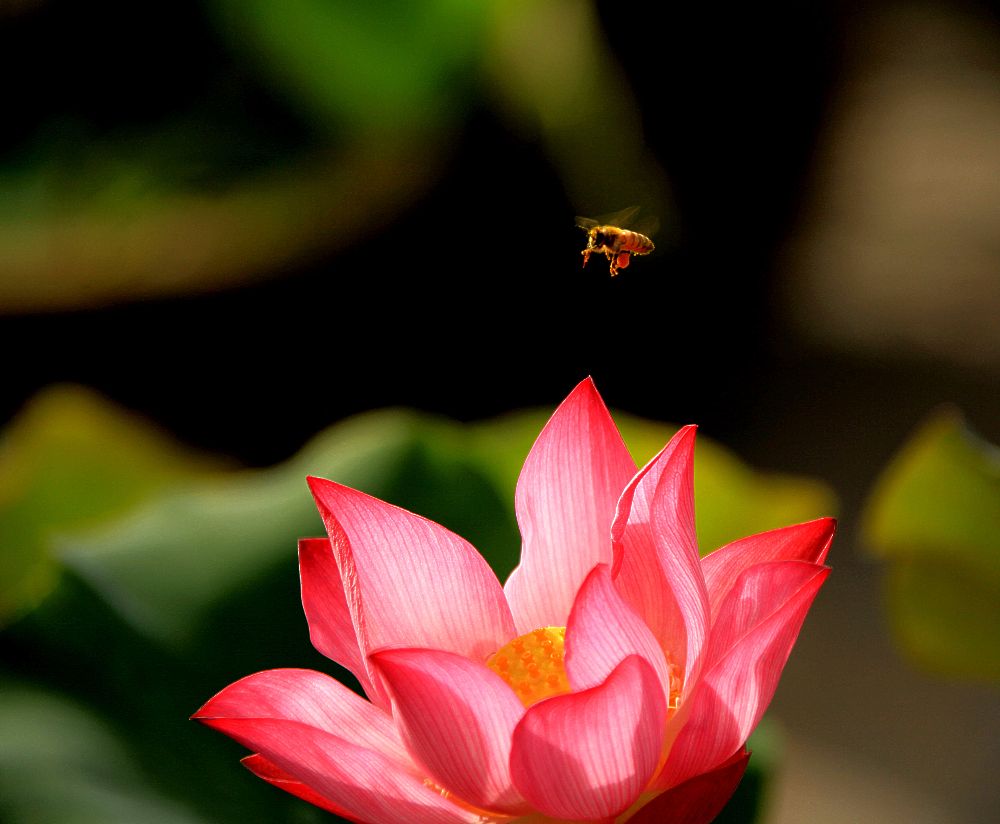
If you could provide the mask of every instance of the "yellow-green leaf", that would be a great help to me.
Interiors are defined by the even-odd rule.
[[[695,454],[695,487],[698,536],[702,552],[707,553],[733,540],[767,530],[835,514],[837,501],[830,487],[816,479],[754,470],[725,447],[699,434]],[[516,413],[472,427],[470,448],[479,454],[484,471],[492,473],[506,500],[512,501],[518,473],[531,445],[552,411],[537,410]],[[641,466],[658,452],[679,427],[614,412],[614,418],[637,464]]]
[[[55,581],[57,568],[52,556],[53,544],[63,532],[87,530],[122,514],[164,487],[209,472],[222,464],[185,449],[151,425],[81,386],[54,386],[35,397],[0,437],[0,625],[19,610],[29,608],[47,594]]]
[[[958,411],[946,408],[931,415],[887,466],[870,496],[863,519],[863,535],[870,550],[888,563],[887,600],[893,626],[902,647],[922,666],[941,673],[971,678],[1000,679],[1000,451],[970,432]]]
[[[45,821],[75,824],[209,824],[207,820],[180,801],[162,794],[136,765],[134,757],[109,724],[73,700],[37,688],[7,681],[0,692],[0,726],[5,732],[0,738],[0,796],[4,822],[26,824]]]

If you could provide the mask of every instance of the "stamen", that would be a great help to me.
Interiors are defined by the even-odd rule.
[[[668,711],[675,712],[679,707],[683,688],[683,673],[667,652],[664,652],[665,660],[669,677]]]
[[[564,627],[546,627],[534,630],[512,640],[487,660],[486,664],[505,680],[526,707],[546,698],[569,692],[570,688],[564,665]]]
[[[509,685],[524,705],[528,707],[543,699],[570,692],[570,686],[564,664],[564,647],[565,627],[544,627],[532,631],[512,640],[487,660],[487,665]],[[668,710],[674,713],[679,708],[683,687],[683,673],[669,655],[665,653],[669,682]]]

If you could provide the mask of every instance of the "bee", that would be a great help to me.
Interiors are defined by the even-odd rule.
[[[581,253],[583,257],[583,266],[587,265],[590,255],[596,253],[604,253],[610,264],[610,274],[615,277],[620,270],[628,267],[631,255],[646,255],[653,251],[655,247],[653,242],[647,235],[621,227],[620,224],[628,225],[640,207],[632,207],[614,215],[598,220],[577,216],[576,225],[587,232],[587,246]]]

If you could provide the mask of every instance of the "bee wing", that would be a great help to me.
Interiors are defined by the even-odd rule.
[[[629,228],[648,237],[652,237],[658,230],[660,226],[660,220],[654,215],[643,215]]]
[[[598,225],[608,225],[631,230],[634,219],[640,210],[640,206],[632,206],[616,212],[598,217]]]
[[[576,216],[576,225],[581,228],[588,229],[598,226],[611,226],[638,231],[645,233],[647,228],[651,233],[658,228],[658,221],[654,218],[644,216],[641,220],[642,227],[637,226],[635,219],[640,210],[640,206],[633,206],[616,212],[592,218]]]
[[[654,215],[643,215],[640,219],[636,219],[641,207],[633,206],[623,210],[595,218],[578,216],[575,218],[576,226],[587,231],[597,226],[610,226],[635,231],[650,237],[659,229],[659,219]]]

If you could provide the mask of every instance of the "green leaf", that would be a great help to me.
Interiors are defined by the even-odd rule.
[[[62,533],[89,529],[108,519],[118,517],[167,486],[205,474],[222,466],[221,462],[186,450],[149,424],[82,387],[58,385],[38,395],[8,427],[0,441],[0,626],[18,612],[36,605],[50,591],[56,580],[57,567],[52,556],[52,546]]]
[[[478,544],[493,563],[512,567],[517,545],[507,510],[487,478],[461,455],[460,429],[406,411],[386,411],[360,416],[328,429],[292,460],[273,469],[242,472],[228,478],[210,480],[175,490],[101,533],[66,541],[62,558],[138,628],[166,643],[181,646],[198,638],[201,622],[227,600],[261,585],[279,568],[294,569],[296,539],[324,532],[304,479],[310,474],[331,478],[438,520]],[[296,610],[294,602],[274,609]]]
[[[695,488],[697,531],[701,552],[705,554],[734,540],[764,531],[835,514],[837,507],[836,497],[830,487],[819,480],[780,473],[763,472],[753,469],[728,449],[705,435],[699,434],[695,449]],[[623,436],[640,465],[657,453],[678,428],[629,416],[615,415]]]
[[[141,172],[110,165],[80,172],[76,163],[66,164],[75,175],[87,175],[82,194],[64,191],[66,180],[59,174],[50,182],[45,171],[31,168],[11,180],[0,167],[0,203],[24,202],[7,221],[0,218],[0,305],[6,311],[35,311],[87,307],[153,296],[208,291],[273,274],[287,261],[364,242],[396,212],[406,206],[440,174],[445,155],[436,139],[390,134],[379,140],[367,135],[335,148],[321,148],[269,168],[247,173],[214,187],[182,186],[172,178],[168,192],[132,183],[158,167],[156,157],[146,158]]]
[[[836,510],[836,497],[827,485],[815,479],[755,471],[724,447],[703,435],[698,435],[695,456],[695,488],[698,538],[703,554],[739,538],[767,530],[833,514]],[[552,411],[535,410],[515,413],[471,428],[471,449],[476,452],[484,470],[492,474],[505,500],[512,501],[518,473],[533,442]],[[677,426],[647,420],[621,413],[614,413],[614,418],[637,464],[641,466],[656,454],[677,430]]]
[[[890,462],[869,497],[863,519],[863,536],[871,551],[888,562],[887,601],[892,623],[900,643],[916,663],[941,674],[980,679],[1000,680],[1000,451],[972,433],[955,409],[944,409],[932,415]]]
[[[749,824],[766,819],[768,781],[770,776],[779,768],[783,755],[784,743],[781,731],[775,723],[765,718],[756,728],[747,744],[747,749],[752,753],[742,780],[736,791],[719,816],[714,820],[714,824]]]
[[[32,824],[36,822],[57,822],[67,824],[205,824],[205,820],[182,804],[159,793],[134,765],[126,746],[107,724],[75,702],[32,687],[6,682],[0,692],[0,767],[0,817],[11,824]]]
[[[328,429],[292,460],[274,469],[245,472],[229,478],[208,480],[173,490],[102,533],[66,540],[62,557],[134,626],[170,645],[185,644],[197,638],[201,621],[221,604],[263,581],[279,567],[293,568],[296,538],[323,533],[304,481],[307,473],[328,477],[436,520],[472,541],[504,580],[517,562],[520,544],[513,513],[514,484],[523,459],[548,415],[543,412],[520,413],[469,427],[406,411],[386,411],[360,416]],[[699,443],[696,471],[702,545],[706,550],[751,533],[830,513],[833,496],[816,482],[756,474],[727,451],[703,438]],[[675,428],[623,416],[623,429],[641,461],[649,457],[667,441]]]
[[[252,50],[254,62],[316,115],[347,130],[412,133],[438,127],[463,109],[456,104],[456,93],[471,89],[470,79],[482,52],[491,3],[450,0],[387,0],[370,4],[338,0],[287,0],[281,4],[259,0],[213,0],[220,20],[219,31],[241,50]]]

